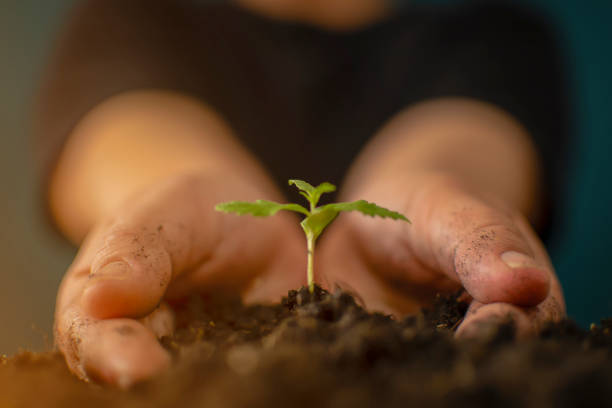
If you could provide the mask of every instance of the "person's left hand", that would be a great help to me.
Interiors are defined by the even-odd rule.
[[[361,297],[368,309],[397,314],[416,312],[419,307],[430,304],[436,293],[450,293],[464,287],[471,301],[467,314],[457,331],[457,336],[476,337],[489,325],[508,319],[514,321],[518,337],[536,332],[543,322],[562,318],[566,314],[561,288],[545,249],[525,218],[517,212],[472,194],[451,177],[438,174],[424,173],[394,184],[382,182],[361,191],[349,199],[365,199],[406,215],[413,223],[366,217],[358,213],[342,214],[322,237],[315,259],[316,278],[331,290],[337,285],[354,292]]]

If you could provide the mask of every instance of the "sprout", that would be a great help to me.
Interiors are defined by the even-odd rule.
[[[315,244],[317,239],[328,225],[333,221],[340,212],[349,211],[358,211],[366,215],[410,222],[405,216],[397,212],[389,210],[372,203],[362,200],[351,202],[334,203],[316,207],[322,194],[335,191],[336,187],[332,184],[325,182],[315,187],[305,181],[293,179],[289,181],[289,185],[294,185],[300,190],[300,194],[306,198],[310,205],[309,209],[295,203],[283,204],[265,200],[257,200],[253,202],[234,201],[218,204],[214,210],[241,215],[246,214],[259,217],[265,217],[273,215],[282,210],[294,211],[303,214],[305,217],[300,224],[305,233],[307,240],[307,280],[310,293],[314,292],[314,273],[313,268]]]

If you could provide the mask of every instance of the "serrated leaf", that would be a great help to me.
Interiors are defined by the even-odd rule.
[[[286,210],[298,212],[307,216],[311,213],[299,204],[283,204],[265,200],[257,200],[254,202],[235,201],[216,204],[215,210],[228,213],[235,213],[239,215],[251,215],[259,217],[265,217],[273,215],[282,210]]]
[[[340,212],[345,211],[358,211],[366,215],[374,217],[376,216],[384,218],[390,218],[396,220],[402,220],[410,223],[410,221],[402,214],[398,212],[387,209],[365,200],[359,200],[352,202],[334,203],[325,205],[319,208],[321,211],[328,210],[332,210]]]

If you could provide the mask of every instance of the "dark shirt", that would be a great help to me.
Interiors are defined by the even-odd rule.
[[[68,133],[89,110],[107,98],[124,91],[147,88],[176,90],[199,98],[222,114],[246,146],[261,160],[282,187],[288,178],[303,178],[315,183],[326,181],[340,183],[352,160],[370,137],[394,114],[416,102],[443,96],[462,96],[490,102],[509,112],[527,128],[540,152],[547,203],[559,194],[568,122],[555,34],[535,15],[500,5],[466,5],[450,7],[407,5],[387,20],[353,32],[331,32],[303,25],[267,19],[231,5],[189,0],[88,0],[77,7],[64,31],[43,83],[36,133],[40,160],[47,175]]]

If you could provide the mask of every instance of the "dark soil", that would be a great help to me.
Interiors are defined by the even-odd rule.
[[[305,289],[290,292],[280,305],[246,307],[236,301],[220,303],[198,297],[178,310],[179,328],[174,336],[161,340],[176,359],[171,370],[155,380],[126,391],[84,383],[71,376],[59,354],[22,352],[13,357],[0,360],[0,407],[102,407],[296,407],[491,407],[612,407],[612,318],[586,332],[568,320],[546,327],[539,337],[525,341],[515,341],[512,324],[505,324],[491,329],[486,338],[478,341],[456,341],[453,332],[466,310],[466,305],[452,298],[438,298],[432,310],[401,320],[366,312],[346,293],[329,294],[318,288],[312,297]]]

